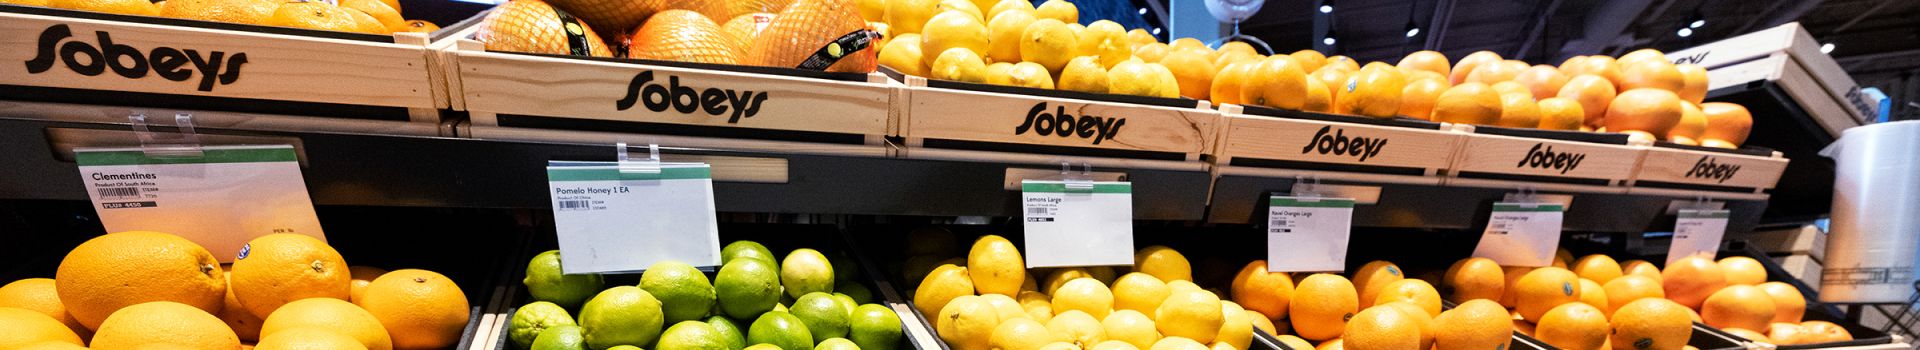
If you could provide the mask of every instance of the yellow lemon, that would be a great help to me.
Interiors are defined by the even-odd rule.
[[[1056,89],[1104,94],[1108,92],[1109,79],[1106,68],[1102,67],[1093,56],[1082,56],[1073,58],[1061,71]]]
[[[993,307],[983,299],[977,296],[967,295],[952,300],[937,314],[939,319],[936,323],[937,334],[955,350],[991,350],[991,336],[1000,321]]]
[[[1076,5],[1064,0],[1049,0],[1036,7],[1036,14],[1041,18],[1048,18],[1067,23],[1077,23],[1079,19],[1079,12]]]
[[[988,18],[992,18],[996,17],[1000,14],[1011,11],[1018,12],[1025,12],[1031,15],[1035,13],[1035,8],[1031,3],[1025,0],[1000,0],[989,7],[986,14]]]
[[[968,0],[942,0],[938,6],[944,12],[959,12],[967,14],[975,18],[979,21],[984,23],[987,19],[979,6]]]
[[[1102,324],[1097,318],[1079,310],[1068,310],[1060,313],[1048,321],[1046,325],[1056,338],[1060,338],[1077,346],[1088,347],[1108,339]]]
[[[1064,340],[1057,337],[1040,322],[1024,318],[1004,320],[997,325],[991,334],[989,342],[991,348],[1005,350],[1037,350],[1049,343]]]
[[[1115,94],[1145,96],[1154,96],[1157,92],[1160,83],[1155,71],[1147,63],[1132,61],[1123,61],[1108,70],[1108,92]],[[1136,257],[1136,272],[1141,261]]]
[[[1132,310],[1118,310],[1109,315],[1100,323],[1109,340],[1121,341],[1139,348],[1148,348],[1161,337],[1157,329],[1154,320],[1141,312]]]
[[[1144,313],[1154,313],[1161,303],[1170,293],[1170,287],[1154,276],[1138,272],[1133,272],[1122,276],[1114,282],[1112,289],[1114,296],[1114,308],[1118,310],[1133,310]]]
[[[888,42],[879,53],[879,64],[896,70],[904,74],[918,76],[928,76],[929,68],[923,57],[923,53],[920,49],[921,36],[916,33],[898,35]]]
[[[1180,253],[1168,247],[1155,245],[1144,248],[1135,253],[1135,260],[1134,271],[1146,273],[1164,281],[1179,280],[1192,281],[1191,265],[1186,257]]]
[[[886,0],[885,22],[889,23],[893,29],[900,33],[922,33],[924,24],[942,10],[939,8],[940,0]]]
[[[1009,73],[1010,85],[1043,89],[1054,89],[1055,87],[1053,78],[1049,74],[1045,67],[1033,62],[1022,62],[1014,65]],[[1017,252],[1013,257],[1018,258]],[[1017,272],[1019,266],[1015,266]]]
[[[1078,40],[1076,34],[1063,21],[1043,17],[1028,25],[1021,34],[1018,49],[1022,60],[1038,63],[1046,67],[1051,71],[1059,71],[1068,61],[1077,56],[1074,52],[1074,47]]]
[[[953,48],[941,53],[931,66],[931,77],[937,79],[976,83],[986,83],[985,71],[987,66],[976,53],[964,48]]]
[[[996,62],[987,65],[985,72],[985,80],[988,84],[1013,86],[1010,74],[1013,67],[1013,63],[1003,62]]]
[[[1157,308],[1155,323],[1157,328],[1164,336],[1185,338],[1193,341],[1211,343],[1220,332],[1224,319],[1220,298],[1203,290],[1179,290],[1174,292]]]
[[[1100,20],[1088,25],[1084,31],[1077,36],[1076,55],[1084,55],[1097,56],[1102,66],[1110,68],[1120,62],[1132,57],[1131,43],[1127,41],[1125,29],[1115,22],[1108,20]]]
[[[1076,310],[1088,313],[1096,318],[1103,318],[1112,311],[1114,300],[1114,295],[1105,285],[1094,279],[1083,277],[1066,282],[1053,294],[1052,305],[1057,317],[1070,310]]]
[[[1056,268],[1049,272],[1044,281],[1042,291],[1049,294],[1053,294],[1062,286],[1069,281],[1081,278],[1090,278],[1091,274],[1084,268],[1080,267],[1065,267],[1061,268]]]
[[[1025,31],[1025,29],[1038,19],[1029,11],[1007,11],[994,16],[988,23],[989,35],[989,49],[987,54],[988,58],[997,62],[1021,62],[1020,50],[1021,36]]]
[[[989,33],[984,24],[975,17],[962,12],[948,11],[936,15],[925,23],[924,31],[921,31],[921,52],[926,53],[939,53],[943,55],[951,48],[965,48],[978,57],[987,53]],[[926,64],[935,65],[938,56],[927,58]]]
[[[1044,322],[1051,319],[1053,315],[1051,304],[1051,297],[1045,294],[1033,291],[1024,291],[1019,294],[1016,300],[1031,319]]]
[[[946,264],[937,267],[923,279],[915,292],[913,301],[916,307],[924,314],[939,314],[949,302],[961,296],[971,295],[974,290],[966,268],[950,264]]]
[[[1013,298],[1005,295],[997,294],[985,294],[980,296],[983,300],[993,307],[999,318],[1004,321],[1016,318],[1032,318],[1019,303]]]
[[[1018,249],[1006,238],[996,235],[987,235],[976,240],[968,255],[969,275],[973,282],[976,290],[979,294],[999,294],[1009,296],[1015,295],[1025,276],[1025,264]],[[1015,85],[1022,86],[1030,86],[1026,81],[1034,80],[1030,73],[1024,75],[1017,72],[1022,69],[1016,64],[1012,73]],[[1045,83],[1047,89],[1052,87],[1051,79],[1042,71],[1040,81]]]
[[[1219,331],[1214,338],[1215,342],[1225,343],[1236,349],[1248,349],[1252,341],[1253,323],[1247,316],[1246,310],[1236,303],[1229,301],[1222,301],[1222,323]]]

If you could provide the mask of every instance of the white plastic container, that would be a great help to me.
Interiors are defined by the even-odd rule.
[[[1902,121],[1857,127],[1846,130],[1840,139],[1822,151],[1822,155],[1835,159],[1837,163],[1831,217],[1831,229],[1818,299],[1823,302],[1860,303],[1904,303],[1915,292],[1913,271],[1920,248],[1920,121]]]

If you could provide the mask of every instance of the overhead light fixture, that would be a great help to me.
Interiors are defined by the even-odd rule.
[[[1823,53],[1830,53],[1834,50],[1835,46],[1833,43],[1825,43],[1820,46],[1819,50]]]
[[[1335,30],[1330,27],[1322,41],[1323,44],[1331,46],[1331,45],[1335,45],[1337,41],[1336,37],[1337,35]]]
[[[1410,15],[1404,27],[1405,36],[1408,38],[1412,38],[1418,35],[1421,31],[1417,23],[1413,19],[1411,15]]]
[[[1138,10],[1138,14],[1143,15],[1145,15],[1148,11],[1146,8],[1142,8]]]
[[[1412,38],[1416,36],[1420,33],[1420,29],[1416,27],[1415,28],[1411,28],[1404,34],[1408,38]]]
[[[1336,43],[1336,39],[1332,37],[1327,37],[1322,40],[1323,44],[1328,45],[1333,45]]]
[[[1156,27],[1154,28],[1152,28],[1151,33],[1155,35],[1159,35],[1161,33],[1161,29]]]
[[[1703,20],[1694,20],[1687,26],[1690,28],[1699,28],[1703,26],[1706,22]]]
[[[1677,35],[1681,37],[1689,37],[1695,32],[1690,28],[1682,28],[1678,30]]]
[[[1325,14],[1330,14],[1333,10],[1333,0],[1323,0],[1318,8],[1319,12]]]
[[[1687,28],[1698,28],[1703,27],[1706,23],[1704,15],[1697,6],[1687,18],[1685,23],[1687,23]]]

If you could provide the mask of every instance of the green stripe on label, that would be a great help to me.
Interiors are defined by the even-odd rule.
[[[147,156],[143,151],[77,151],[75,155],[76,163],[81,166],[143,165],[160,164],[193,164],[226,163],[283,162],[294,162],[299,158],[291,147],[285,148],[209,149],[204,149],[202,157],[156,158]]]
[[[1730,211],[1724,210],[1681,210],[1679,214],[1679,218],[1730,218]]]
[[[1564,211],[1562,205],[1546,203],[1536,204],[1502,203],[1496,203],[1493,208],[1493,211],[1500,212],[1555,212]]]
[[[550,168],[547,171],[550,181],[554,182],[571,181],[610,181],[633,180],[668,180],[691,179],[711,179],[711,167],[662,168],[660,173],[655,174],[643,173],[622,173],[616,168]]]
[[[1282,207],[1302,207],[1325,208],[1353,208],[1355,205],[1355,201],[1351,199],[1335,198],[1322,198],[1315,200],[1309,201],[1299,198],[1277,197],[1272,197],[1269,201],[1269,206]]]
[[[1112,194],[1123,193],[1131,193],[1131,183],[1103,184],[1095,184],[1091,190],[1069,190],[1064,183],[1037,183],[1029,182],[1022,184],[1022,191],[1027,192],[1060,193],[1108,193]]]

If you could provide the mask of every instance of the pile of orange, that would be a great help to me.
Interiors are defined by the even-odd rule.
[[[886,38],[870,35],[881,30],[864,20],[852,0],[615,1],[597,0],[513,0],[501,4],[484,18],[474,38],[484,43],[489,50],[608,57],[624,52],[624,57],[667,61],[750,65],[865,73],[875,71],[876,51]],[[825,58],[831,64],[820,67],[802,66],[809,58]],[[625,42],[602,41],[602,37],[625,37]]]
[[[173,0],[154,2],[142,0],[5,0],[0,3],[37,6],[129,15],[155,16],[229,23],[290,27],[320,30],[384,34],[399,32],[431,32],[439,28],[435,24],[420,20],[408,20],[402,17],[399,0],[340,0],[337,5],[315,0]]]
[[[44,343],[63,343],[100,349],[130,349],[161,344],[204,349],[232,349],[258,341],[259,349],[276,349],[292,344],[327,344],[349,338],[354,345],[326,348],[407,349],[445,348],[457,342],[468,319],[468,302],[462,290],[445,276],[430,271],[410,269],[387,272],[365,267],[350,267],[333,248],[313,237],[291,234],[272,234],[255,238],[237,253],[229,271],[210,252],[187,239],[161,232],[131,231],[100,235],[72,249],[62,261],[54,277],[18,280],[0,287],[0,325],[0,348],[13,349]]]

